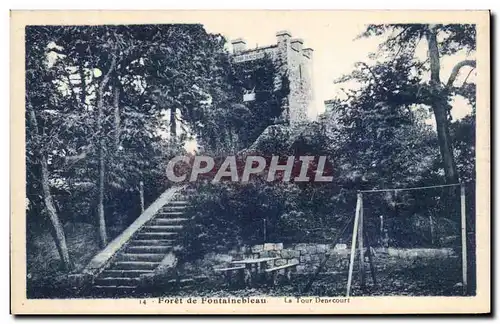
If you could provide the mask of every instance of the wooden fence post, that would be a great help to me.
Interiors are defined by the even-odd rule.
[[[433,246],[434,248],[434,229],[433,220],[431,212],[429,212],[429,217],[430,229],[431,243]]]
[[[467,286],[467,240],[466,219],[466,215],[465,192],[465,187],[463,182],[460,187],[461,195],[461,232],[462,254],[462,278],[463,290],[464,296],[468,292]]]
[[[358,230],[359,222],[359,218],[362,205],[362,193],[358,191],[357,198],[356,211],[355,215],[352,238],[351,247],[350,259],[348,275],[347,289],[346,296],[349,297],[352,280],[352,276],[355,256],[356,252],[356,242]]]
[[[363,202],[362,197],[361,199],[360,206],[361,204],[359,215],[359,227],[358,231],[359,239],[359,255],[360,253],[359,265],[360,285],[363,290],[365,287],[365,264],[364,243],[364,235],[363,231],[364,231]]]
[[[265,217],[263,220],[263,231],[264,243],[268,242],[267,241],[267,220]]]

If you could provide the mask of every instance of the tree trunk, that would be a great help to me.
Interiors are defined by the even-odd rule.
[[[440,59],[437,38],[436,25],[430,25],[427,32],[428,48],[428,53],[430,62],[431,82],[432,91],[434,95],[432,107],[434,113],[436,124],[436,128],[438,136],[438,141],[444,169],[446,181],[449,184],[458,182],[458,175],[454,159],[452,143],[450,135],[447,114],[447,92],[442,89],[440,78]]]
[[[55,239],[56,246],[60,256],[65,271],[69,271],[72,267],[71,264],[63,227],[58,216],[56,209],[54,205],[52,196],[50,192],[49,181],[49,175],[47,162],[44,156],[40,156],[42,179],[41,178],[44,197],[44,200],[47,210],[50,221],[53,227],[53,231]]]
[[[120,93],[119,80],[116,80],[116,84],[114,88],[113,107],[114,105],[114,126],[115,130],[114,134],[115,136],[114,140],[115,146],[115,150],[119,150],[120,140],[120,112],[119,101]]]
[[[441,156],[443,161],[443,165],[445,173],[446,182],[450,184],[458,183],[458,176],[454,159],[451,137],[449,133],[449,127],[446,108],[446,104],[440,100],[433,105],[433,110],[435,118],[436,123],[436,127]]]
[[[107,244],[107,238],[105,218],[104,209],[104,201],[105,179],[105,167],[103,141],[101,140],[99,151],[99,185],[98,208],[99,233],[99,235],[101,248],[104,248]]]
[[[81,87],[80,94],[80,100],[83,108],[84,106],[85,108],[86,100],[86,82],[85,78],[84,67],[81,65],[79,65],[79,73],[81,81],[80,86]]]
[[[102,125],[104,117],[104,92],[110,78],[111,73],[113,72],[116,64],[116,57],[113,56],[110,68],[104,77],[99,87],[97,95],[98,96],[97,107],[98,114],[97,115],[97,133],[99,138],[99,142],[98,158],[99,162],[98,191],[98,230],[101,248],[104,248],[107,244],[106,221],[105,223],[104,204],[105,178],[105,153],[104,148],[105,144],[104,139],[104,134],[102,134]]]
[[[60,256],[64,269],[67,271],[71,270],[72,266],[70,260],[63,227],[57,213],[50,190],[49,181],[49,174],[47,160],[42,151],[41,144],[39,140],[38,126],[35,113],[28,103],[29,116],[33,130],[34,140],[40,151],[38,153],[41,166],[41,175],[42,189],[44,197],[44,201],[51,224],[53,228],[53,231],[56,247]]]
[[[170,111],[170,131],[171,141],[174,142],[175,142],[177,134],[177,130],[176,113],[176,108],[171,108]]]

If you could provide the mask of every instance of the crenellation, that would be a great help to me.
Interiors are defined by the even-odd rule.
[[[304,56],[309,59],[312,59],[313,55],[313,51],[315,51],[311,48],[306,48],[302,49],[303,56]]]
[[[289,81],[289,87],[290,91],[287,97],[282,103],[283,114],[281,119],[287,124],[296,124],[307,120],[307,112],[313,100],[312,81],[312,69],[313,49],[309,48],[304,48],[304,40],[300,38],[292,38],[292,34],[288,31],[284,30],[276,33],[276,44],[251,49],[247,49],[244,40],[240,38],[232,41],[233,47],[233,62],[237,63],[246,62],[263,58],[267,53],[276,63],[281,65],[281,75],[286,75]],[[280,86],[281,81],[277,76],[275,86]]]
[[[242,52],[246,50],[246,42],[244,39],[240,38],[239,38],[237,39],[236,39],[231,42],[233,47],[233,53],[236,54]]]

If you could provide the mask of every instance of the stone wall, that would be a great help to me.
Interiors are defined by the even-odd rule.
[[[246,42],[240,38],[232,41],[233,47],[233,62],[236,63],[256,60],[263,57],[264,53],[270,55],[274,61],[280,64],[280,74],[288,76],[290,92],[282,104],[283,112],[282,120],[294,124],[298,124],[307,120],[307,113],[314,99],[313,82],[313,49],[303,47],[304,41],[298,38],[292,38],[291,32],[285,31],[281,31],[276,34],[276,43],[268,46],[250,49],[246,49]],[[275,81],[275,88],[281,88],[281,75]]]
[[[312,272],[324,259],[327,254],[343,258],[348,256],[349,251],[345,245],[338,245],[335,247],[329,244],[305,243],[286,244],[280,243],[267,243],[251,246],[244,246],[239,249],[232,250],[229,253],[234,260],[248,258],[279,257],[273,263],[274,267],[292,263],[300,263],[297,267],[297,273],[303,273]]]

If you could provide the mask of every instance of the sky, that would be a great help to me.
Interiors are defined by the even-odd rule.
[[[369,61],[368,54],[375,51],[382,38],[366,38],[355,40],[358,35],[364,31],[366,21],[354,19],[341,19],[340,15],[328,16],[323,14],[315,17],[317,19],[308,19],[304,16],[293,14],[283,14],[260,12],[259,14],[229,15],[223,19],[214,19],[208,16],[205,21],[202,16],[197,17],[197,21],[203,24],[208,32],[223,34],[228,41],[238,38],[246,39],[247,48],[276,44],[276,31],[287,30],[292,33],[292,38],[302,38],[304,42],[304,48],[310,47],[314,50],[313,59],[313,78],[314,100],[307,113],[311,120],[324,111],[324,101],[341,95],[340,89],[341,85],[333,84],[334,80],[352,71],[356,62],[361,61]],[[443,80],[447,80],[454,65],[467,56],[463,53],[454,57],[443,59],[441,73]],[[471,109],[464,100],[456,99],[452,113],[453,117],[459,119],[470,113]],[[420,43],[417,55],[426,58],[426,48],[425,39]],[[462,81],[468,73],[467,68],[463,68],[456,82]],[[473,81],[476,73],[472,73],[468,80]],[[428,120],[431,125],[433,120]]]

